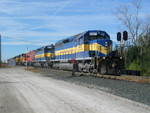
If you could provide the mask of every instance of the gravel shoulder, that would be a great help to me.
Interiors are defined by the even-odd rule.
[[[72,72],[58,70],[46,69],[39,68],[35,70],[37,70],[43,75],[47,77],[51,77],[55,79],[61,80],[73,83],[84,86],[85,87],[91,88],[98,89],[107,93],[108,93],[125,98],[133,101],[145,104],[150,106],[150,84],[143,83],[133,82],[111,79],[106,79],[97,77],[89,76],[80,76],[77,74],[76,73],[76,77],[70,77],[72,73]]]
[[[148,105],[146,105],[128,100],[111,94],[97,89],[96,86],[91,85],[91,87],[84,87],[87,85],[81,85],[70,81],[74,81],[71,79],[76,79],[81,77],[79,77],[68,78],[71,74],[67,72],[57,72],[58,75],[55,75],[55,77],[50,77],[48,76],[53,76],[56,72],[56,71],[49,73],[50,72],[40,74],[31,72],[30,71],[26,71],[21,68],[11,68],[9,69],[0,69],[0,113],[149,113],[150,109]],[[69,82],[65,82],[64,78],[69,80]]]

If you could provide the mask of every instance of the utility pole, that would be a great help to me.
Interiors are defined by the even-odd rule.
[[[27,57],[28,47],[27,45],[26,53],[25,58],[26,56],[25,60],[26,58],[26,68],[28,68],[28,64],[27,59],[28,55]]]
[[[1,52],[2,54],[1,47],[1,34],[0,37],[0,68],[1,66]]]

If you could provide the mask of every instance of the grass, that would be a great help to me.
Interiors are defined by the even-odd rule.
[[[4,64],[2,63],[0,68],[9,68],[11,67],[7,64]]]
[[[41,73],[42,71],[39,67],[38,69],[31,67],[27,67],[29,68],[24,68],[25,70],[30,71],[37,73]]]

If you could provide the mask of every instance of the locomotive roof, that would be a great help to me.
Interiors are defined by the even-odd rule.
[[[52,44],[44,46],[43,46],[35,50],[36,52],[36,50],[48,47],[54,47],[54,45]]]
[[[97,30],[89,30],[84,32],[83,32],[70,37],[66,38],[63,39],[56,42],[56,44],[64,41],[67,40],[71,41],[76,40],[81,37],[85,35],[86,33],[91,32],[104,32],[109,36],[105,31]]]

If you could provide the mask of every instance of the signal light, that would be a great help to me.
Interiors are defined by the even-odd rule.
[[[123,33],[123,39],[126,41],[128,38],[128,33],[129,32],[125,31]]]
[[[123,40],[126,41],[128,40],[128,33],[129,32],[125,31],[123,33]],[[121,41],[121,33],[119,31],[117,34],[117,41]]]
[[[117,41],[121,41],[121,33],[119,31],[117,34]]]

